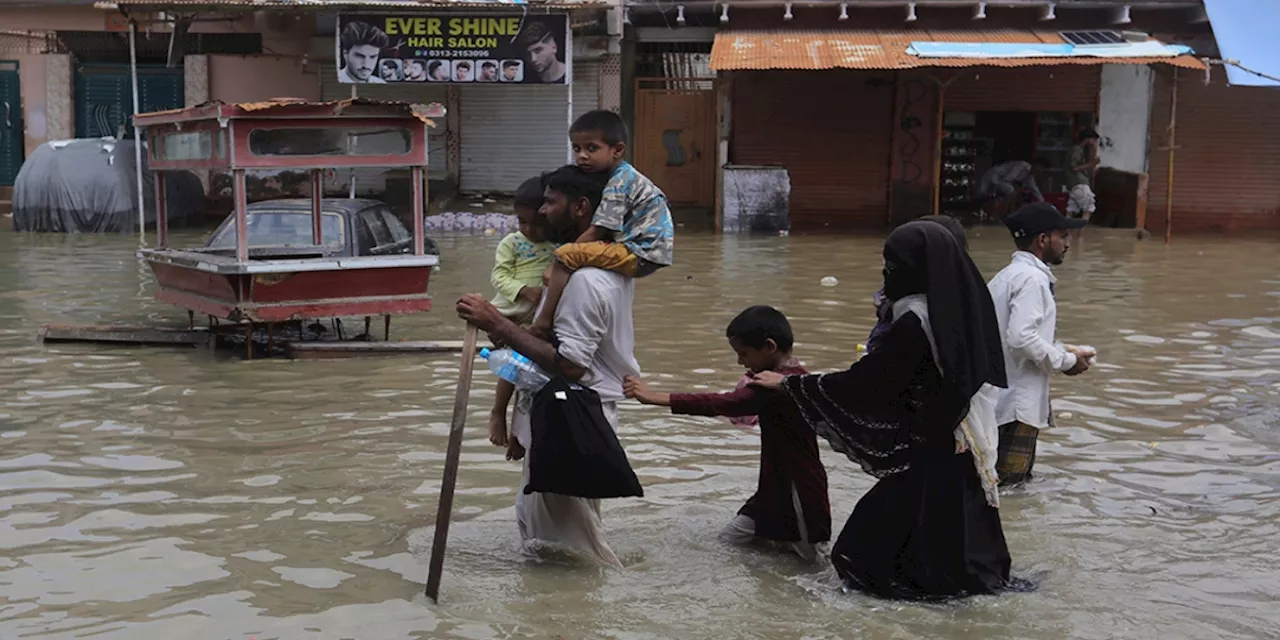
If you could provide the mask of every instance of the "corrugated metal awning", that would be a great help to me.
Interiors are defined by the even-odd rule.
[[[1205,69],[1205,64],[1191,54],[1150,56],[1122,56],[1093,54],[1064,55],[1062,51],[1050,52],[1064,45],[1069,46],[1056,31],[1007,30],[882,30],[816,31],[781,30],[759,31],[727,31],[718,33],[713,44],[710,65],[714,71],[747,70],[816,70],[839,69],[887,70],[933,67],[961,67],[984,66],[1013,67],[1059,65],[1138,64],[1163,64],[1192,69]],[[936,47],[927,55],[918,55],[912,48],[912,43],[987,43],[1001,45],[1020,44],[1037,45],[1018,55],[996,52],[981,54],[979,50],[959,51],[953,56],[938,56]]]

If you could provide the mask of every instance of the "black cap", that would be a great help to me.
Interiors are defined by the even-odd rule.
[[[1053,205],[1043,202],[1037,202],[1024,205],[1005,219],[1005,224],[1011,232],[1014,238],[1033,237],[1045,233],[1061,230],[1079,229],[1087,225],[1088,221],[1083,219],[1066,217]]]

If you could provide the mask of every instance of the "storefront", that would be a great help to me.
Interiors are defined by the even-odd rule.
[[[1099,126],[1103,65],[1143,66],[1157,64],[1203,69],[1185,47],[1170,47],[1154,40],[1115,43],[1110,49],[1078,50],[1057,33],[1003,30],[985,36],[971,31],[798,31],[748,30],[718,32],[710,63],[730,89],[722,117],[728,126],[728,152],[720,171],[742,164],[784,167],[790,179],[789,214],[793,230],[876,228],[929,213],[973,214],[975,190],[983,172],[997,162],[1043,158],[1051,165],[1040,186],[1047,192],[1062,192],[1069,150],[1081,129]],[[1142,127],[1145,131],[1147,103],[1141,103]],[[1131,180],[1124,187],[1135,191],[1142,187]],[[1140,161],[1146,151],[1145,140],[1140,140]]]
[[[1280,229],[1280,144],[1280,90],[1268,87],[1228,86],[1223,68],[1215,66],[1206,85],[1204,72],[1179,71],[1175,94],[1172,69],[1157,74],[1150,125],[1149,196],[1145,227],[1160,236],[1165,233],[1167,216],[1172,218],[1173,234],[1211,230],[1247,230]],[[1176,125],[1169,126],[1172,114]],[[1170,159],[1174,168],[1170,177]]]
[[[893,96],[893,74],[875,71],[834,70],[821,72],[737,71],[731,73],[732,130],[729,151],[730,165],[780,165],[786,168],[790,181],[790,222],[793,230],[844,230],[881,227],[886,223]]]
[[[936,74],[947,78],[943,94],[943,124],[942,128],[939,207],[941,213],[963,217],[972,216],[980,178],[991,167],[1009,161],[1043,160],[1049,165],[1037,179],[1042,193],[1064,192],[1069,153],[1080,131],[1094,127],[1100,91],[1100,66],[1063,65],[1013,68],[988,67]]]
[[[395,16],[379,14],[339,16],[337,28],[336,63],[324,70],[322,99],[347,99],[354,94],[366,98],[446,105],[450,112],[431,133],[429,179],[442,180],[450,173],[463,193],[512,193],[522,181],[569,162],[567,131],[572,117],[600,107],[600,65],[607,49],[607,37],[577,37],[570,44],[567,14],[549,14],[529,17],[449,12]],[[343,44],[343,30],[360,23],[381,31],[388,41],[377,40],[381,54],[376,60],[374,81],[360,82],[345,70],[350,49]],[[356,174],[356,192],[362,194],[379,194],[387,190],[388,172],[369,170]],[[534,67],[531,48],[539,48],[537,55],[549,55],[548,71],[540,72]],[[359,47],[359,37],[376,37],[358,29],[348,31],[348,44]],[[453,29],[474,34],[466,37],[435,36]],[[525,36],[535,29],[541,40]]]

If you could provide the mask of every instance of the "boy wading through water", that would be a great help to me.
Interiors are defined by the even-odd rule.
[[[569,131],[576,164],[584,173],[609,175],[600,204],[596,210],[589,229],[573,243],[563,245],[557,250],[545,293],[546,299],[529,331],[543,337],[550,337],[556,309],[571,274],[582,267],[593,267],[617,273],[630,278],[643,278],[672,263],[674,227],[665,194],[646,177],[624,160],[626,129],[620,117],[614,112],[599,110],[586,113],[576,120]]]
[[[651,391],[642,380],[629,376],[623,385],[626,395],[644,404],[670,407],[672,414],[737,417],[758,415],[761,440],[760,469],[757,490],[722,531],[721,539],[734,544],[746,544],[759,540],[781,543],[788,546],[806,560],[815,561],[821,553],[820,544],[830,541],[831,521],[826,472],[820,458],[815,432],[807,426],[795,405],[778,392],[745,386],[728,393],[663,393]],[[791,354],[794,341],[790,324],[782,313],[769,306],[754,306],[743,311],[728,326],[725,334],[741,365],[754,375],[766,370],[786,375],[808,373]]]

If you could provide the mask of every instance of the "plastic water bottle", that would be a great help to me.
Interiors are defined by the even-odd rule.
[[[519,389],[531,392],[537,392],[550,381],[549,377],[533,362],[521,354],[509,348],[505,348],[494,351],[484,347],[479,353],[480,357],[486,360],[491,371],[500,378],[512,383]]]

